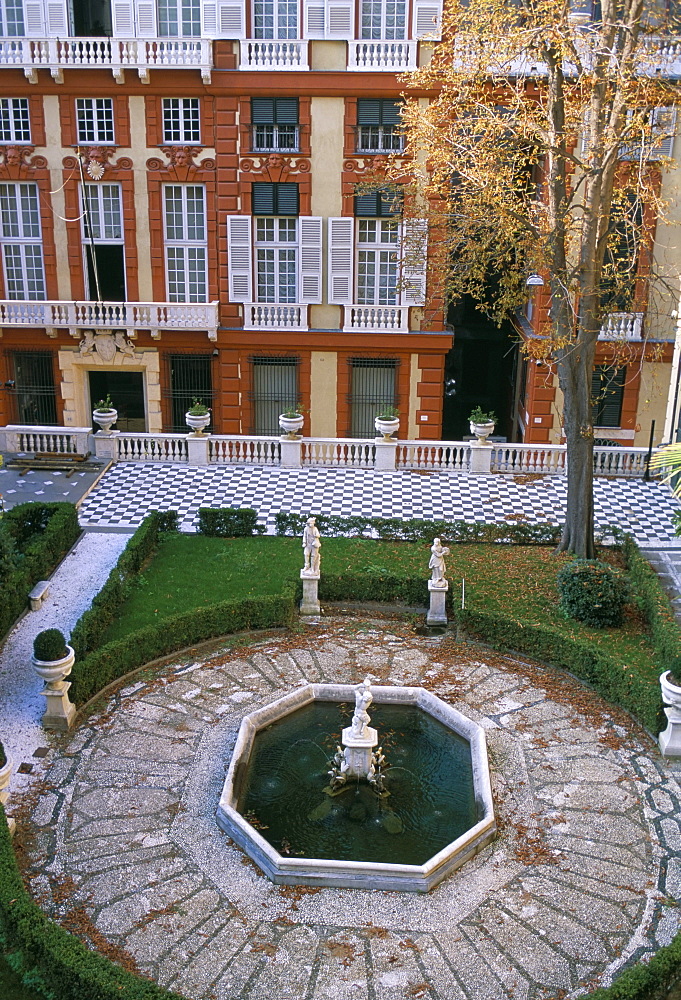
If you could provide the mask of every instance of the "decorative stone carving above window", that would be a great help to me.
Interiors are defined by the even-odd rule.
[[[93,330],[83,330],[83,336],[79,345],[79,352],[82,357],[92,356],[95,350],[99,358],[108,363],[112,361],[118,352],[133,359],[138,357],[135,353],[134,346],[127,338],[124,331],[117,331],[110,333],[97,333]]]
[[[287,180],[294,175],[311,173],[311,164],[309,159],[295,155],[291,156],[286,156],[279,153],[273,153],[268,155],[258,156],[252,156],[241,159],[239,165],[241,173],[252,175],[253,179],[258,178],[275,183]]]

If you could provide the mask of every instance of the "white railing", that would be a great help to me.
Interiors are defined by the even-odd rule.
[[[343,467],[348,468],[373,468],[375,460],[375,440],[371,439],[339,438],[304,438],[302,442],[302,453],[301,460],[303,466]]]
[[[77,427],[8,425],[0,429],[0,451],[11,453],[48,453],[61,454],[66,453],[87,454],[91,451],[90,444],[91,427]]]
[[[400,72],[416,68],[417,46],[417,41],[391,40],[351,40],[348,44],[348,71],[377,71]]]
[[[0,40],[0,66],[7,65],[23,67],[27,79],[37,83],[36,69],[48,69],[56,81],[61,82],[64,68],[84,68],[101,67],[110,69],[118,80],[122,80],[125,68],[136,70],[142,80],[148,80],[148,71],[152,68],[199,69],[205,83],[210,83],[212,64],[212,42],[204,38],[134,38],[128,39],[71,37],[67,38],[29,38]]]
[[[470,459],[470,445],[466,442],[436,442],[414,441],[397,441],[396,465],[398,469],[453,471],[468,472]]]
[[[83,302],[62,300],[40,301],[16,301],[2,300],[0,304],[0,327],[44,327],[49,330],[68,329],[75,337],[80,328],[123,329],[130,334],[137,330],[150,331],[152,337],[157,338],[160,332],[166,330],[189,331],[205,331],[211,340],[215,340],[217,336],[219,302],[203,303],[104,302]]]
[[[209,463],[231,465],[255,465],[276,466],[280,465],[280,438],[273,436],[230,436],[210,435],[208,439]]]
[[[604,321],[599,334],[599,340],[620,340],[629,341],[642,339],[643,313],[639,312],[617,312],[608,314]]]
[[[344,307],[344,322],[343,331],[348,332],[352,331],[387,332],[405,332],[408,328],[408,306],[380,306],[350,305]]]
[[[309,70],[308,57],[308,40],[268,39],[248,40],[240,41],[240,70]]]
[[[491,466],[492,472],[516,472],[531,473],[560,474],[565,471],[565,445],[537,445],[520,443],[518,444],[493,444]]]
[[[117,460],[123,462],[147,462],[186,463],[188,459],[187,434],[154,434],[143,432],[122,432],[115,437],[117,444]]]
[[[594,474],[598,476],[629,477],[642,477],[645,471],[648,452],[647,448],[624,447],[594,447]]]
[[[657,76],[681,76],[681,38],[677,37],[651,36],[645,36],[640,39],[640,46],[644,54],[637,64],[638,73]]]
[[[244,329],[285,329],[297,331],[304,331],[308,330],[307,315],[307,304],[294,304],[244,303]]]

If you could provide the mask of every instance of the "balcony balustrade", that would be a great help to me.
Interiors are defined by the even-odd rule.
[[[599,340],[641,341],[643,337],[643,312],[617,312],[608,314],[603,323],[599,335]]]
[[[47,69],[58,83],[63,82],[63,68],[87,68],[98,67],[110,69],[118,82],[123,82],[125,69],[136,70],[142,82],[149,83],[149,70],[159,68],[186,69],[199,69],[204,83],[210,83],[213,61],[211,40],[203,38],[145,38],[117,39],[105,37],[72,37],[68,38],[0,38],[0,66],[20,67],[31,83],[37,83],[37,69]]]
[[[0,327],[26,328],[45,327],[49,336],[56,336],[57,329],[67,329],[72,336],[79,337],[82,329],[109,330],[125,330],[128,336],[133,336],[138,330],[149,331],[153,339],[159,339],[162,331],[199,331],[206,332],[210,340],[217,340],[218,312],[218,302],[204,303],[82,302],[60,300],[56,301],[6,301],[0,301]]]
[[[296,39],[248,39],[240,42],[240,70],[309,70],[308,53],[308,41]]]
[[[351,71],[367,71],[402,72],[416,68],[418,42],[402,40],[350,40],[349,44],[347,69]]]
[[[373,332],[408,332],[408,306],[389,306],[351,305],[344,307],[344,324],[343,331],[348,332],[362,331]]]
[[[267,329],[272,330],[281,330],[304,331],[308,329],[307,304],[244,303],[244,329],[255,330]]]

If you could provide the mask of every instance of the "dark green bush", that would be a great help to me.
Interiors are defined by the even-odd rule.
[[[66,503],[25,503],[17,506],[6,512],[0,521],[0,533],[5,539],[0,548],[5,554],[4,565],[5,575],[0,576],[0,638],[4,635],[16,619],[26,607],[29,592],[38,581],[48,578],[81,534],[75,505]]]
[[[671,662],[681,655],[681,633],[675,619],[669,599],[660,585],[657,575],[648,561],[642,554],[631,536],[627,535],[622,547],[627,571],[633,591],[633,599],[646,619],[656,651],[659,668],[667,668]]]
[[[36,659],[44,661],[55,661],[64,658],[67,654],[66,641],[62,632],[55,628],[42,631],[36,635],[33,645],[34,655]]]
[[[7,759],[6,752],[3,745],[0,740],[0,768],[4,767],[7,763]]]
[[[594,627],[605,627],[620,626],[623,620],[624,608],[628,595],[626,581],[620,572],[598,560],[575,559],[560,570],[557,576],[557,583],[560,596],[559,607],[569,617]]]
[[[207,536],[235,538],[240,537],[248,537],[258,534],[262,534],[265,530],[265,526],[257,524],[257,513],[254,509],[246,508],[200,508],[198,512],[198,532]]]
[[[157,520],[159,532],[178,532],[178,511],[168,510],[166,511],[160,511],[156,512],[158,521]]]
[[[8,531],[0,531],[0,588],[3,589],[9,585],[11,586],[11,581],[19,566],[21,559],[14,540]]]

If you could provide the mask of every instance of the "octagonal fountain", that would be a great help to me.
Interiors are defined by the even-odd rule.
[[[426,892],[488,844],[496,832],[484,729],[425,689],[414,687],[371,686],[368,679],[359,685],[308,684],[243,718],[217,812],[217,824],[253,859],[268,877],[277,883]],[[372,703],[373,727],[367,710]]]

